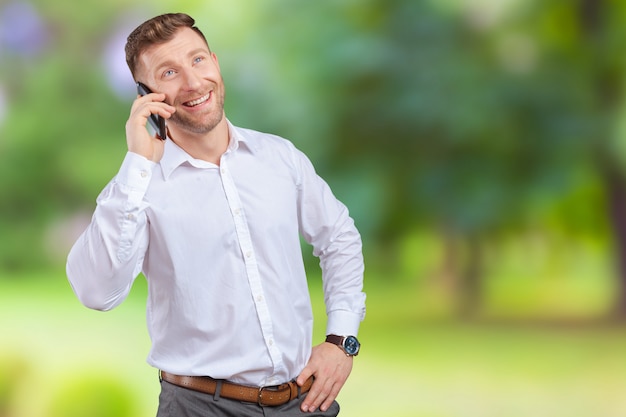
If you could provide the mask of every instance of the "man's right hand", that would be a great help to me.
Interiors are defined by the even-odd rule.
[[[146,125],[151,114],[156,114],[168,120],[175,111],[176,108],[164,102],[165,98],[165,94],[156,93],[152,93],[144,96],[139,96],[134,102],[131,108],[130,116],[126,124],[126,134],[128,149],[129,151],[143,156],[152,161],[159,162],[163,154],[164,145],[164,141],[154,136],[150,135]]]

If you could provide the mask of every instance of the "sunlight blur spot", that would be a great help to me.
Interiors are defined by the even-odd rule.
[[[525,74],[530,72],[537,66],[537,49],[535,43],[527,36],[519,34],[512,34],[503,37],[497,44],[497,53],[504,68],[515,74]]]
[[[524,0],[431,0],[432,4],[443,9],[462,13],[470,26],[479,31],[489,30],[499,25],[510,15],[516,13],[518,7],[524,4]]]
[[[124,100],[134,98],[136,94],[136,89],[131,75],[126,63],[125,54],[124,50],[127,37],[130,33],[143,19],[134,19],[131,12],[131,18],[125,17],[129,14],[127,12],[126,16],[117,23],[113,28],[105,46],[102,57],[102,64],[105,70],[107,81],[111,89],[119,98]]]
[[[47,42],[48,34],[44,22],[35,8],[29,2],[11,2],[0,9],[0,52],[9,52],[23,57],[27,57],[35,55],[45,48]]]
[[[463,2],[469,23],[476,29],[481,30],[489,30],[505,20],[513,12],[515,8],[520,2],[519,0],[472,0]]]

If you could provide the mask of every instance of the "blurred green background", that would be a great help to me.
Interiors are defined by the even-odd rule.
[[[144,362],[149,346],[144,317],[146,283],[140,278],[126,303],[106,315],[82,307],[73,295],[64,274],[65,255],[92,215],[97,194],[117,171],[126,151],[124,125],[135,93],[122,50],[128,33],[141,22],[163,12],[182,11],[194,16],[218,56],[227,88],[226,112],[234,124],[285,136],[309,155],[318,171],[350,209],[364,240],[368,313],[359,335],[364,348],[340,397],[342,416],[449,417],[609,417],[626,416],[626,326],[626,3],[616,0],[267,0],[263,1],[121,0],[98,2],[59,0],[4,0],[0,10],[0,417],[155,416],[158,391],[157,373]],[[316,338],[320,341],[325,327],[318,265],[304,246],[317,317]]]

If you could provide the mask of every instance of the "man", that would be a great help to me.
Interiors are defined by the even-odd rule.
[[[126,47],[127,62],[135,80],[155,91],[135,99],[126,126],[128,152],[118,173],[99,196],[92,221],[68,255],[67,274],[76,295],[86,307],[107,311],[124,301],[140,271],[148,280],[147,323],[152,343],[148,363],[160,370],[161,386],[158,416],[299,415],[303,412],[332,417],[340,411],[335,399],[350,373],[359,345],[356,336],[365,312],[361,239],[344,205],[337,201],[324,181],[317,176],[309,160],[288,141],[275,136],[233,126],[224,115],[224,86],[217,58],[192,18],[184,14],[166,14],[146,21],[130,34]],[[327,339],[313,347],[311,306],[300,246],[300,234],[311,245],[321,264],[327,316]],[[167,119],[167,139],[150,135],[145,125],[151,114]]]

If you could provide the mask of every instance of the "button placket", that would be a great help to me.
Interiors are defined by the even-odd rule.
[[[269,308],[266,302],[257,263],[245,214],[234,182],[226,165],[226,158],[222,158],[220,170],[223,187],[233,220],[240,250],[243,256],[247,276],[263,336],[272,361],[276,369],[280,369],[284,368],[280,353],[274,343],[273,330]]]

